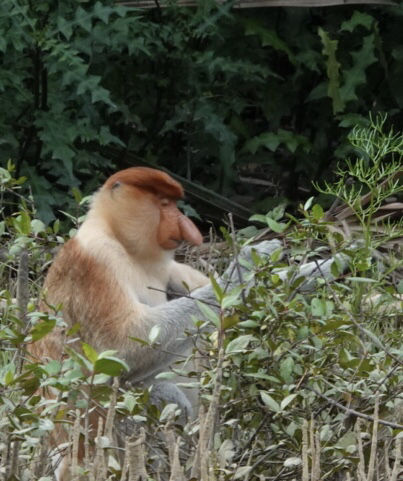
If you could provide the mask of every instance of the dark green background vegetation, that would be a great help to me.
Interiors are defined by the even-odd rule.
[[[16,164],[16,176],[25,175],[34,194],[39,216],[48,223],[59,210],[70,210],[72,187],[90,193],[110,172],[132,165],[122,156],[125,148],[149,161],[262,212],[271,208],[273,195],[294,200],[310,194],[311,182],[327,176],[336,162],[350,154],[346,137],[352,126],[367,124],[368,112],[387,111],[389,121],[399,129],[402,123],[403,89],[403,6],[356,6],[308,9],[304,8],[274,8],[232,11],[230,3],[220,7],[207,0],[197,8],[178,8],[174,3],[167,9],[140,10],[116,5],[112,1],[74,0],[54,1],[1,0],[0,6],[0,159],[4,166],[9,159]],[[275,188],[256,189],[255,184],[240,182],[239,173],[242,169],[250,175],[271,181]],[[94,148],[99,145],[118,147],[123,151],[117,162]]]
[[[207,455],[196,463],[195,451],[180,453],[188,480],[191,466],[202,464],[213,480],[308,479],[308,467],[314,479],[338,481],[349,479],[397,479],[403,420],[402,301],[402,202],[401,173],[403,146],[402,121],[403,87],[403,2],[396,7],[350,6],[317,9],[275,8],[233,11],[230,5],[218,6],[203,0],[198,8],[128,9],[108,1],[80,1],[0,0],[0,162],[8,169],[0,168],[0,285],[0,472],[4,479],[51,481],[50,435],[59,423],[68,428],[80,415],[87,419],[93,401],[146,428],[148,438],[158,443],[165,465],[169,466],[168,444],[161,436],[173,405],[161,411],[149,403],[149,390],[139,387],[114,393],[108,380],[124,365],[108,351],[99,354],[86,344],[81,353],[69,350],[71,357],[42,364],[27,357],[25,348],[64,322],[56,305],[52,315],[37,311],[37,299],[55,249],[68,238],[62,219],[67,217],[76,227],[80,222],[82,195],[92,192],[108,174],[139,161],[166,168],[183,178],[188,192],[210,199],[209,212],[219,194],[262,213],[253,217],[274,235],[283,237],[286,258],[254,259],[256,282],[244,302],[239,289],[224,294],[216,287],[220,316],[203,306],[212,327],[205,332],[206,352],[201,376],[191,377],[200,387],[201,399],[210,414],[198,418],[190,429],[178,429],[183,440]],[[310,292],[299,292],[305,279],[298,269],[304,263],[334,256],[348,258],[349,272],[339,270],[339,260],[332,263],[333,282],[321,278]],[[312,181],[330,180],[321,194],[340,201],[339,217],[325,215],[326,205],[313,199]],[[105,430],[91,468],[118,453]],[[226,253],[219,244],[200,260],[219,269]],[[284,206],[265,213],[283,199],[305,201],[284,220]],[[51,386],[58,394],[57,403],[50,403],[36,391]],[[151,476],[156,465],[154,449],[146,449],[145,464]],[[125,479],[124,464],[110,466],[111,479]],[[290,269],[282,281],[278,270]],[[148,343],[159,348],[150,332]],[[211,191],[197,191],[196,182]],[[226,236],[236,254],[233,236]],[[78,325],[68,335],[76,338]],[[215,217],[222,224],[222,210]],[[32,206],[31,189],[37,210]]]

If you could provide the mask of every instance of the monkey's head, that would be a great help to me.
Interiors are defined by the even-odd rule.
[[[128,250],[141,254],[143,251],[149,253],[163,250],[168,251],[176,249],[182,242],[186,241],[193,245],[200,245],[203,240],[201,233],[190,219],[180,212],[176,204],[179,199],[183,198],[183,189],[181,185],[167,174],[154,169],[143,167],[134,167],[117,172],[108,179],[102,187],[94,200],[93,209],[100,213],[107,222],[114,235]]]

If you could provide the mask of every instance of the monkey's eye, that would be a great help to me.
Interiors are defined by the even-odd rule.
[[[167,198],[162,198],[160,201],[161,205],[163,206],[167,206],[171,204],[171,201]]]
[[[114,189],[121,186],[122,185],[120,181],[115,182],[112,186],[112,189]]]

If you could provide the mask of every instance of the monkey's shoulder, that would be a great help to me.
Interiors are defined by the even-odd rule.
[[[47,274],[44,285],[44,295],[48,304],[62,304],[63,312],[75,317],[77,312],[84,312],[87,317],[97,317],[106,318],[114,307],[123,303],[124,294],[114,280],[113,273],[105,271],[105,267],[93,256],[82,247],[77,239],[73,238],[67,242],[57,254]]]

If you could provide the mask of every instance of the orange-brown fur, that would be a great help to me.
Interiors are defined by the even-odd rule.
[[[131,168],[112,175],[95,195],[88,216],[75,237],[67,242],[57,255],[45,279],[43,310],[48,310],[50,306],[62,305],[63,319],[69,328],[78,322],[80,339],[89,344],[98,352],[114,348],[130,367],[133,380],[151,379],[158,370],[165,370],[167,366],[158,364],[164,360],[163,355],[130,340],[129,336],[146,339],[152,326],[159,322],[164,329],[164,321],[159,319],[151,308],[167,302],[166,291],[170,279],[179,285],[184,281],[192,289],[208,284],[208,279],[190,267],[176,263],[173,258],[175,248],[185,239],[196,244],[202,241],[200,233],[190,220],[184,217],[176,207],[176,200],[183,196],[183,190],[180,184],[162,172],[146,168]],[[55,328],[48,336],[30,345],[30,354],[35,360],[60,359],[64,349],[64,336],[62,328]],[[176,331],[170,328],[164,334],[168,342],[174,342],[181,332],[188,321],[183,319],[180,324],[174,319]],[[56,444],[66,440],[63,434],[56,431]],[[58,480],[69,479],[67,473],[58,476]],[[72,348],[80,350],[80,342],[76,341]]]

